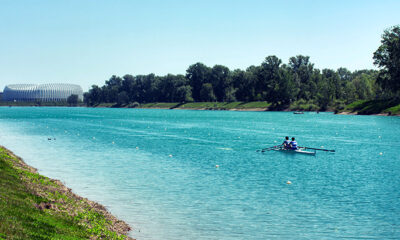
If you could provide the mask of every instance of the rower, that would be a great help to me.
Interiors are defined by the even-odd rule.
[[[296,142],[294,137],[292,137],[292,141],[290,143],[290,148],[293,150],[297,150],[298,149],[297,144],[297,142]]]
[[[286,135],[285,140],[282,144],[283,148],[285,149],[289,149],[290,147],[290,141],[288,135],[287,137]]]

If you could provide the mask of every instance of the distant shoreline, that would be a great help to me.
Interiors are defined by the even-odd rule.
[[[368,113],[362,112],[352,109],[345,109],[337,112],[335,109],[328,109],[324,111],[310,110],[305,110],[300,108],[270,109],[270,104],[266,102],[236,102],[232,103],[224,102],[207,102],[185,103],[170,103],[156,102],[158,103],[136,104],[117,105],[116,103],[104,103],[93,106],[87,106],[81,103],[77,106],[71,106],[73,107],[96,108],[123,108],[146,109],[180,110],[202,110],[225,111],[259,112],[266,112],[270,111],[283,112],[333,112],[338,115],[364,115],[387,116],[400,116],[400,113],[396,112],[388,112]],[[3,102],[0,107],[72,107],[67,105],[37,105],[34,103],[27,103],[7,105]],[[263,107],[254,107],[254,104],[261,104]]]
[[[122,108],[145,109],[149,109],[172,110],[196,110],[225,111],[229,111],[252,112],[301,112],[305,113],[312,112],[318,113],[317,112],[323,113],[321,112],[330,112],[334,113],[336,115],[350,115],[369,116],[367,115],[374,116],[400,116],[400,114],[379,113],[373,114],[361,114],[357,112],[349,112],[345,111],[337,112],[335,113],[335,110],[331,109],[329,109],[325,111],[319,111],[305,110],[297,109],[299,110],[293,109],[271,110],[267,107],[268,108],[234,108],[230,109],[216,108],[196,108],[178,107],[174,108],[168,107],[133,107],[122,106],[122,107],[109,106],[99,105],[101,106],[87,107],[90,108]]]

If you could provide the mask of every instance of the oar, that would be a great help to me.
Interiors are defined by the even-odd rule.
[[[317,148],[305,147],[301,147],[299,148],[309,149],[318,150],[330,152],[335,152],[335,150],[321,149]]]
[[[280,146],[273,146],[271,147],[265,148],[260,150],[256,150],[256,152],[261,152],[259,151],[263,152],[269,150],[270,150],[274,149]]]

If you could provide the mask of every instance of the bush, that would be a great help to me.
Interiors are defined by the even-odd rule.
[[[126,106],[129,108],[133,108],[140,107],[140,104],[139,103],[135,101],[136,102],[131,103]]]

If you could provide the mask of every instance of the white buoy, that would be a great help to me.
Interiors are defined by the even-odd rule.
[[[169,157],[173,157],[172,153],[171,155],[170,153]]]
[[[383,155],[382,151],[381,153],[380,151],[379,155]]]
[[[136,147],[136,149],[139,149],[139,147]]]
[[[293,183],[289,180],[285,183],[289,185]]]
[[[115,144],[114,140],[112,143],[113,144]]]

